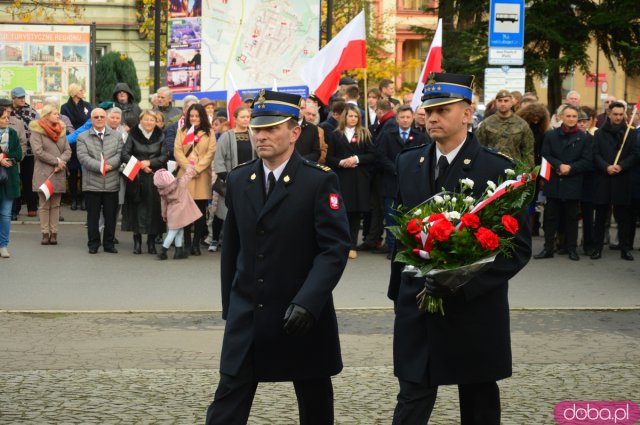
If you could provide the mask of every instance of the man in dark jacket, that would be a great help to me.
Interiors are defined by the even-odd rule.
[[[604,125],[594,134],[593,157],[595,166],[593,203],[595,204],[595,217],[594,230],[595,250],[591,256],[592,259],[599,259],[602,255],[602,247],[604,242],[605,222],[609,211],[612,205],[615,219],[618,225],[618,235],[621,258],[630,261],[634,259],[631,253],[632,241],[630,240],[632,223],[630,209],[632,188],[631,183],[632,170],[637,164],[638,159],[634,149],[633,137],[629,131],[630,137],[622,147],[627,125],[625,121],[625,105],[619,102],[611,102],[609,106],[608,118]],[[619,159],[617,156],[620,151]]]
[[[397,207],[395,200],[397,193],[397,178],[396,159],[399,154],[405,149],[426,144],[427,140],[426,134],[418,131],[412,126],[413,120],[413,113],[411,105],[403,105],[398,108],[396,115],[397,126],[390,128],[384,133],[379,136],[377,140],[377,145],[379,152],[379,156],[383,172],[382,194],[384,199],[386,234],[386,243],[390,258],[390,253],[394,248],[395,238],[388,228],[395,225],[394,214]]]
[[[228,209],[224,231],[225,238],[221,261],[222,314],[226,322],[220,365],[220,381],[214,399],[207,412],[207,425],[246,425],[258,382],[277,381],[293,381],[298,401],[301,424],[333,424],[333,391],[330,377],[339,373],[342,367],[335,310],[331,293],[338,282],[346,264],[350,241],[348,223],[337,176],[328,168],[303,159],[294,149],[301,130],[298,121],[299,96],[280,92],[262,91],[255,100],[251,123],[259,159],[240,165],[228,174],[226,201]]]
[[[537,259],[552,258],[555,238],[561,218],[563,218],[565,241],[569,259],[576,261],[580,259],[576,251],[578,231],[579,202],[582,196],[582,188],[584,173],[590,170],[592,162],[592,152],[589,138],[577,126],[579,114],[578,108],[568,105],[562,113],[562,125],[546,134],[543,142],[542,155],[549,163],[553,169],[549,181],[545,183],[543,191],[547,198],[545,207],[543,227],[544,231],[545,243],[543,250],[533,257]]]
[[[403,265],[393,261],[388,296],[394,301],[395,311],[394,338],[394,372],[399,381],[400,388],[392,425],[411,425],[428,423],[439,385],[458,384],[462,425],[500,425],[500,399],[497,381],[512,375],[508,296],[508,281],[526,265],[531,255],[531,242],[526,217],[521,214],[519,230],[514,239],[514,249],[509,258],[501,254],[486,268],[455,293],[449,293],[435,282],[403,271]],[[412,209],[440,191],[441,186],[450,191],[459,187],[459,179],[468,178],[474,181],[473,196],[477,197],[484,192],[488,180],[496,182],[514,163],[499,154],[482,146],[467,128],[473,118],[471,76],[436,73],[430,75],[422,99],[427,112],[427,129],[434,143],[406,150],[398,156],[398,203]],[[428,313],[418,309],[415,296],[424,289],[442,298],[446,315]]]
[[[320,155],[320,145],[318,127],[314,124],[306,121],[304,117],[304,110],[306,106],[304,98],[302,99],[300,105],[300,117],[299,124],[301,129],[301,133],[296,142],[295,147],[296,151],[304,158],[311,161],[318,162]]]
[[[112,98],[114,105],[122,110],[121,123],[127,123],[132,126],[138,125],[141,111],[140,107],[135,101],[134,95],[127,83],[117,83],[112,94]]]

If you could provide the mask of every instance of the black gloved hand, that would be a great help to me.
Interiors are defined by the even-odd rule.
[[[299,305],[291,304],[286,311],[284,318],[284,329],[287,334],[293,336],[302,336],[309,332],[314,325],[315,319],[309,311]]]
[[[424,285],[426,292],[430,295],[435,296],[441,298],[445,298],[449,297],[453,295],[453,293],[448,287],[437,284],[436,280],[430,277],[425,277],[425,281]]]

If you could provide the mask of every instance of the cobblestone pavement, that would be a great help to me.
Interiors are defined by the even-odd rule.
[[[201,424],[218,379],[217,367],[224,323],[217,314],[20,314],[2,313],[0,319],[0,424]],[[640,311],[551,311],[512,311],[512,340],[514,359],[514,376],[500,383],[504,424],[553,424],[553,407],[560,400],[640,400]],[[391,367],[392,312],[388,310],[343,310],[338,312],[345,370],[334,379],[337,424],[390,424],[397,387]],[[297,409],[293,389],[290,383],[266,383],[259,386],[249,424],[297,424]],[[438,425],[459,423],[456,387],[442,387],[430,423]]]

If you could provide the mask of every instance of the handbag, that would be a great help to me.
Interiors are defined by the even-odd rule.
[[[212,189],[221,196],[224,197],[226,196],[227,185],[225,180],[224,180],[218,176],[212,186]]]

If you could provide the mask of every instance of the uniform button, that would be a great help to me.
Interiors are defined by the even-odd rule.
[[[262,260],[264,259],[264,255],[262,254],[258,254],[257,257],[257,259]]]
[[[262,278],[258,279],[257,278],[257,282],[258,284],[262,284],[264,283],[264,279],[260,279]]]
[[[259,308],[263,308],[263,304],[258,304],[257,308],[258,307]]]

